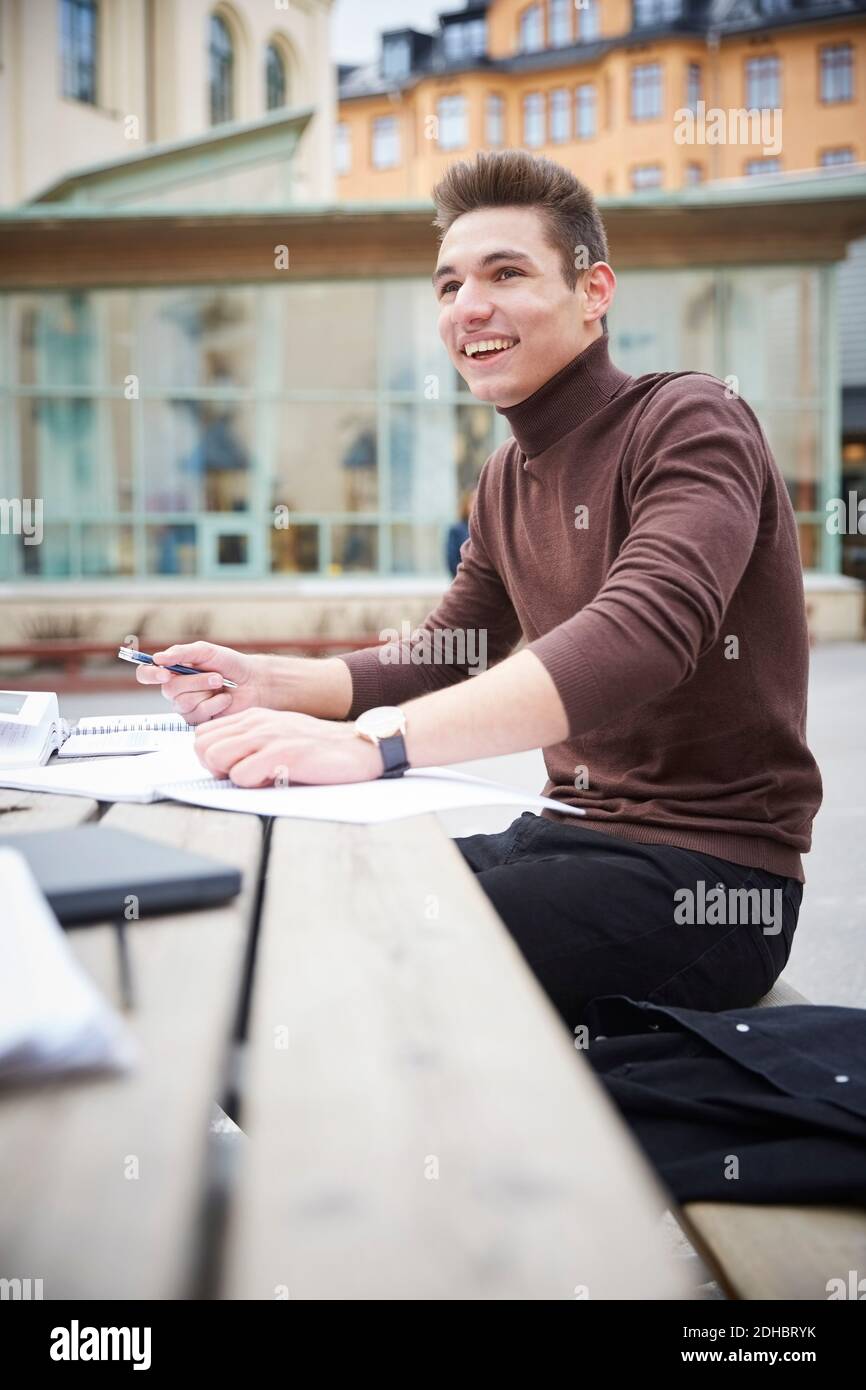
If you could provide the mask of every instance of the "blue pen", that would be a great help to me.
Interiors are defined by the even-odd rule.
[[[121,646],[118,652],[118,657],[123,660],[141,664],[156,664],[153,656],[137,649]],[[178,664],[173,665],[161,666],[161,668],[178,674],[193,675],[212,674],[204,672],[200,669]],[[237,683],[222,676],[223,686],[231,688],[237,688]]]

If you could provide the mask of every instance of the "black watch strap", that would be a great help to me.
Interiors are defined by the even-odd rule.
[[[381,776],[386,779],[401,776],[410,767],[406,755],[406,747],[403,735],[399,732],[391,736],[380,738],[378,744],[382,756],[384,770]]]

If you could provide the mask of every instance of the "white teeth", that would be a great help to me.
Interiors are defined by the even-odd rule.
[[[464,353],[470,357],[482,351],[512,347],[517,340],[496,338],[498,339],[485,340],[469,343],[464,348]]]

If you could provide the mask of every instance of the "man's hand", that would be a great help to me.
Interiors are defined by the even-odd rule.
[[[215,777],[228,777],[239,786],[250,788],[269,785],[350,783],[377,779],[383,771],[382,757],[378,748],[356,733],[353,725],[317,718],[304,714],[252,708],[203,725],[196,730],[195,748],[200,761]]]
[[[139,683],[160,685],[163,695],[190,724],[198,724],[221,715],[232,714],[266,703],[264,657],[244,655],[230,648],[199,641],[187,644],[176,644],[154,654],[155,665],[137,665],[136,678]],[[201,675],[185,676],[166,671],[163,667],[174,664],[202,667]],[[237,683],[237,689],[225,689],[222,684],[221,675]]]

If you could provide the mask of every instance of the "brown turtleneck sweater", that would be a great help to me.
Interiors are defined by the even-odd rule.
[[[520,404],[497,410],[506,417],[514,436],[493,452],[482,470],[457,577],[423,625],[427,629],[486,629],[488,666],[508,656],[522,636],[552,677],[570,721],[567,741],[543,750],[549,778],[543,794],[586,809],[580,826],[646,843],[666,843],[800,879],[822,793],[820,774],[805,739],[808,639],[796,526],[788,492],[755,416],[745,401],[727,398],[725,384],[708,374],[660,372],[633,378],[611,363],[603,335]],[[383,661],[381,648],[343,656],[354,680],[350,719],[378,704],[398,704],[467,677],[465,665]],[[545,810],[543,814],[573,825],[572,818]]]

